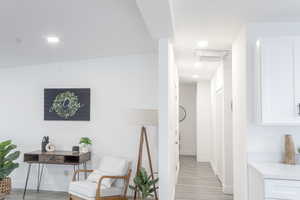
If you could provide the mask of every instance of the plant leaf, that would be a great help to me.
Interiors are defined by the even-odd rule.
[[[137,174],[133,181],[135,185],[134,187],[133,185],[129,186],[131,190],[136,190],[140,193],[141,193],[143,199],[147,198],[148,197],[153,197],[153,194],[154,192],[158,187],[155,186],[159,179],[157,178],[153,180],[151,175],[149,176],[145,168],[140,168],[142,169],[138,170]]]

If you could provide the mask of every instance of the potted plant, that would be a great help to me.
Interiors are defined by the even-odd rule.
[[[297,150],[296,159],[296,163],[299,164],[300,164],[300,146]]]
[[[11,140],[9,140],[0,143],[0,197],[9,194],[11,191],[11,179],[9,176],[15,169],[19,167],[19,164],[14,162],[15,160],[19,158],[20,154],[20,151],[14,151],[17,147],[16,145],[12,144]]]
[[[153,194],[154,192],[158,187],[155,186],[159,179],[158,178],[153,180],[152,179],[151,175],[148,175],[146,170],[143,168],[139,170],[135,178],[134,179],[134,185],[129,185],[130,189],[131,189],[138,192],[139,197],[140,195],[140,200],[145,200],[149,197],[153,197]]]
[[[79,144],[80,146],[80,152],[86,153],[89,152],[90,148],[90,147],[92,144],[92,142],[90,138],[86,137],[82,137],[80,140]]]

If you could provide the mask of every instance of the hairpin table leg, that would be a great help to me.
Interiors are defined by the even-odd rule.
[[[41,165],[41,167],[39,163],[38,168],[38,177],[37,188],[37,192],[41,191],[40,190],[40,187],[42,179],[43,172],[44,168],[44,164]]]
[[[80,173],[77,174],[78,182],[80,179]],[[77,170],[80,170],[80,165],[77,165]]]
[[[25,199],[25,197],[27,189],[28,182],[30,174],[31,169],[31,165],[33,164],[29,163],[28,168],[26,180],[24,191],[23,195],[23,199]]]

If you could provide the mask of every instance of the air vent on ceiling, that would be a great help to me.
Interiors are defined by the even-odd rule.
[[[217,50],[208,49],[204,50],[196,50],[195,52],[195,56],[196,56],[198,61],[202,61],[213,62],[221,61],[222,60],[224,56],[229,55],[227,54],[231,51],[227,50]]]

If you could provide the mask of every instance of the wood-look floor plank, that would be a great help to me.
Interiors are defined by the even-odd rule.
[[[176,188],[176,200],[233,200],[233,197],[230,195],[226,195],[222,192],[222,188],[220,183],[217,178],[214,174],[212,169],[209,163],[199,163],[196,161],[196,157],[192,156],[181,156],[180,159],[180,165],[181,163],[178,182]]]

